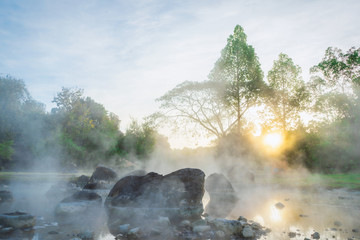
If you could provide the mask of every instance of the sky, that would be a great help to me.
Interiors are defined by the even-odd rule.
[[[121,121],[121,129],[125,130],[131,118],[140,119],[158,111],[158,103],[154,100],[184,81],[202,81],[206,79],[233,29],[238,24],[243,27],[248,37],[248,43],[253,45],[261,63],[265,76],[281,52],[288,54],[302,69],[304,80],[310,79],[309,68],[321,61],[326,49],[331,46],[346,50],[353,46],[360,47],[360,0],[354,0],[222,0],[148,0],[144,1],[116,0],[0,0],[0,75],[9,75],[23,80],[34,99],[46,104],[48,110],[55,106],[51,101],[63,87],[74,87],[84,89],[84,93],[103,105],[109,111],[118,115]],[[169,135],[169,140],[173,147],[181,147],[192,141]]]

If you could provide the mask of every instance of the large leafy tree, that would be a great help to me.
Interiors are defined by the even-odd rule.
[[[353,116],[356,111],[360,94],[360,48],[351,47],[347,52],[343,52],[341,49],[330,47],[326,51],[324,57],[320,63],[312,67],[311,71],[313,75],[311,83],[312,97],[313,95],[315,106],[315,111],[324,116],[326,120],[330,120],[346,118]]]
[[[257,104],[258,99],[264,86],[263,77],[263,73],[257,56],[253,47],[247,43],[247,37],[242,27],[238,25],[234,28],[234,33],[227,38],[227,43],[209,76],[210,80],[222,82],[225,84],[224,99],[228,106],[235,114],[236,118],[235,120],[238,132],[241,130],[241,123],[245,113],[252,107]]]
[[[268,73],[267,77],[269,84],[269,89],[266,102],[272,116],[272,125],[277,128],[286,131],[294,128],[299,121],[299,112],[304,109],[304,104],[307,100],[309,95],[305,84],[301,77],[301,68],[297,65],[295,65],[290,57],[285,54],[281,53],[278,59],[274,61],[274,64],[272,68]]]
[[[187,81],[178,85],[157,100],[161,103],[161,108],[167,109],[166,116],[170,119],[172,123],[177,123],[177,126],[183,129],[194,131],[200,128],[209,134],[218,138],[226,135],[232,127],[234,123],[234,118],[224,102],[222,94],[224,87],[222,83],[213,81],[193,82]],[[189,129],[190,126],[193,129]]]

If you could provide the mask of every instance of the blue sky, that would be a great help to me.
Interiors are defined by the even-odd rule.
[[[303,70],[305,81],[309,76],[309,68],[320,61],[327,47],[332,46],[346,50],[353,46],[359,47],[360,39],[360,0],[296,0],[258,1],[254,0],[194,1],[182,0],[178,1],[152,0],[143,1],[89,0],[0,0],[0,73],[4,75],[8,74],[23,79],[35,99],[46,104],[49,110],[52,106],[51,100],[62,87],[76,87],[85,89],[85,95],[104,105],[108,110],[117,114],[122,121],[122,129],[129,121],[130,117],[141,118],[158,110],[155,99],[185,80],[198,81],[205,80],[236,24],[243,26],[248,37],[248,42],[253,45],[262,65],[265,75],[280,52],[288,54]]]

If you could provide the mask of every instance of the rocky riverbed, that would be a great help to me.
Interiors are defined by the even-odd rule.
[[[120,239],[274,239],[360,239],[360,192],[337,189],[330,190],[319,188],[295,189],[257,183],[246,184],[228,181],[222,174],[205,176],[200,169],[184,169],[164,175],[154,173],[148,174],[143,171],[137,171],[124,178],[109,172],[103,175],[97,168],[91,177],[81,176],[70,183],[45,181],[28,183],[21,181],[1,185],[0,194],[4,195],[0,206],[0,239],[67,239],[71,240],[88,239],[111,240]],[[11,226],[2,217],[13,216],[16,212],[23,217],[22,221],[31,225]]]

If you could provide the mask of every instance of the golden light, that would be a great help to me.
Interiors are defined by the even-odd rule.
[[[272,205],[270,208],[270,216],[271,220],[277,222],[281,220],[281,217],[280,210],[276,208],[276,207]]]
[[[276,148],[280,147],[283,142],[283,136],[279,133],[270,133],[266,135],[265,136],[263,140],[264,144],[272,148]]]

